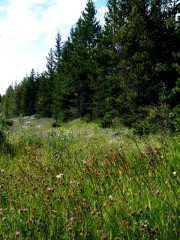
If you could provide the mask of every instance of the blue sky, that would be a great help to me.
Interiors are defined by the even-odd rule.
[[[9,85],[15,82],[20,83],[27,73],[28,75],[32,68],[41,72],[45,68],[46,62],[46,57],[51,47],[53,48],[55,44],[55,39],[58,29],[61,33],[63,40],[65,40],[69,34],[70,29],[77,21],[85,7],[88,0],[0,0],[0,75],[0,94],[4,94]],[[104,14],[107,10],[106,6],[107,0],[94,0],[97,11],[97,19],[103,22]]]

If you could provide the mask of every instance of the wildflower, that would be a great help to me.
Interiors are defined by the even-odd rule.
[[[108,206],[108,204],[109,203],[105,202],[104,201],[103,206]]]
[[[112,152],[112,159],[115,160],[116,160],[116,154],[117,156],[116,152]]]
[[[142,214],[143,213],[143,209],[139,209],[139,213]]]
[[[137,212],[134,211],[130,212],[131,217],[132,216],[135,216],[137,214],[135,213]]]
[[[68,232],[72,232],[72,227],[68,227]]]
[[[61,173],[61,174],[56,175],[56,178],[60,179],[61,178],[65,175]]]
[[[123,172],[125,172],[127,168],[127,163],[128,162],[124,161],[123,160],[122,167]]]
[[[71,216],[70,221],[74,221],[75,219],[76,218],[72,217]]]
[[[175,176],[176,176],[176,172],[175,170],[172,174]]]
[[[139,227],[141,228],[139,229],[144,229],[145,227],[144,223],[141,223]]]
[[[20,235],[20,232],[17,231],[15,235],[17,237],[21,236]]]
[[[153,234],[154,233],[157,233],[159,231],[159,227],[157,226],[156,226],[151,230]]]
[[[54,192],[54,188],[47,188],[47,191],[52,192]]]
[[[104,159],[103,163],[105,166],[108,162],[108,160],[106,159]]]
[[[106,240],[107,239],[105,235],[103,235],[103,237],[102,235],[100,239],[102,240]]]
[[[97,228],[97,230],[100,230],[98,231],[102,230],[102,226],[100,224]]]
[[[90,214],[92,216],[96,213],[93,211],[91,211]]]
[[[127,228],[130,224],[130,222],[129,221],[125,221],[124,224]]]
[[[7,220],[6,219],[8,218],[4,217],[2,219],[3,222]]]
[[[111,194],[109,197],[110,201],[113,201],[113,196]]]
[[[118,175],[122,174],[121,173],[121,170],[119,168],[117,171]]]

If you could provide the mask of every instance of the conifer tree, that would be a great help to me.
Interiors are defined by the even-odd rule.
[[[36,114],[36,103],[37,93],[36,78],[36,74],[34,69],[32,69],[29,76],[26,76],[23,80],[21,84],[21,98],[20,102],[21,110],[21,114],[24,116],[29,116],[35,114]]]
[[[55,69],[58,74],[58,69],[61,59],[63,46],[62,45],[62,40],[61,35],[59,30],[57,34],[55,41],[56,40],[55,46],[54,55]]]
[[[21,111],[20,105],[21,99],[21,89],[20,84],[19,86],[16,82],[15,84],[14,89],[14,117],[16,117],[20,115]]]
[[[100,43],[98,50],[98,59],[99,65],[98,80],[96,86],[97,91],[95,96],[96,110],[98,113],[98,117],[102,117],[108,112],[113,114],[115,107],[115,100],[119,92],[118,77],[118,68],[119,54],[117,53],[118,49],[118,43],[116,40],[118,31],[122,26],[122,18],[120,14],[120,5],[119,0],[108,0],[107,5],[108,10],[105,16],[105,22]],[[101,95],[98,94],[101,92]]]
[[[5,94],[2,99],[2,110],[3,114],[6,118],[10,118],[14,117],[14,90],[12,85],[10,85],[7,89]]]
[[[46,98],[48,99],[48,103],[47,107],[48,111],[49,111],[48,116],[52,116],[53,112],[53,96],[54,84],[56,76],[56,66],[55,55],[53,49],[51,48],[49,53],[48,54],[47,58],[46,56],[47,61],[45,75],[47,79],[47,86],[46,84],[47,89]]]
[[[52,95],[53,100],[52,107],[52,114],[55,119],[59,118],[61,110],[62,90],[62,80],[63,82],[62,75],[61,62],[63,49],[63,45],[61,35],[59,30],[56,37],[56,41],[54,53],[55,71],[53,86],[53,97]]]
[[[65,93],[72,97],[69,103],[69,107],[73,112],[74,117],[82,117],[88,114],[92,118],[92,109],[94,88],[94,82],[96,81],[97,75],[96,71],[97,67],[97,60],[96,55],[97,47],[99,43],[99,39],[101,34],[101,28],[99,23],[96,19],[96,12],[95,7],[93,1],[89,0],[81,16],[75,26],[71,31],[69,39],[65,47],[66,56],[69,55],[69,59],[66,58],[68,62],[68,71],[69,71],[65,88],[69,89],[69,93]]]

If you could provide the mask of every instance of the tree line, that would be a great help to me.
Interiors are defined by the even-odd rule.
[[[88,120],[101,119],[104,126],[109,125],[114,118],[119,117],[125,125],[136,128],[139,133],[149,132],[153,128],[155,132],[160,128],[178,130],[179,121],[180,85],[180,53],[179,49],[180,37],[180,2],[176,0],[107,0],[107,10],[104,18],[105,22],[103,28],[97,18],[97,13],[93,0],[88,0],[86,6],[76,24],[72,26],[67,41],[63,43],[60,32],[56,36],[54,48],[50,49],[47,58],[46,71],[39,73],[32,69],[29,75],[25,76],[21,83],[9,86],[4,96],[0,96],[1,108],[2,113],[9,119],[20,115],[25,116],[34,114],[40,117],[53,117],[60,120],[65,121],[77,118],[83,118]]]

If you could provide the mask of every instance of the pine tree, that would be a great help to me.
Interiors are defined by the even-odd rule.
[[[45,75],[47,79],[47,88],[46,97],[48,100],[47,110],[48,108],[49,110],[48,116],[52,116],[53,112],[53,94],[54,86],[56,75],[56,64],[54,52],[52,48],[51,47],[49,54],[48,52],[48,57],[46,57],[47,61]]]
[[[61,105],[60,103],[62,99],[62,82],[63,80],[61,76],[62,76],[61,61],[62,60],[63,44],[60,32],[58,31],[56,38],[56,41],[54,53],[55,69],[55,73],[53,85],[53,96],[52,111],[53,117],[57,120],[59,117],[61,110]]]
[[[109,0],[107,3],[108,12],[105,15],[105,22],[99,47],[98,48],[98,59],[99,65],[98,80],[96,85],[96,89],[97,89],[94,101],[96,104],[96,111],[99,117],[103,117],[107,113],[114,114],[115,106],[115,100],[119,92],[118,77],[119,68],[118,67],[119,56],[118,51],[119,46],[116,40],[118,32],[122,26],[122,18],[120,12],[120,4],[118,0]]]
[[[101,34],[101,28],[99,23],[96,19],[96,12],[93,1],[88,1],[85,9],[82,13],[82,15],[79,19],[74,28],[72,28],[69,39],[65,47],[66,56],[69,55],[68,63],[64,63],[69,72],[66,76],[67,80],[65,88],[69,90],[69,93],[65,92],[67,97],[67,93],[71,99],[69,102],[69,107],[73,113],[74,117],[82,117],[88,114],[91,118],[92,115],[93,94],[95,90],[94,83],[97,78],[96,68],[97,70],[97,61],[96,57],[97,47],[99,43],[99,39]],[[61,60],[64,61],[64,59]]]
[[[22,80],[20,89],[21,93],[21,98],[20,102],[21,114],[24,116],[28,116],[36,114],[36,109],[37,91],[36,78],[36,74],[34,69],[32,69],[29,76],[24,77],[23,82]]]
[[[57,34],[55,41],[56,40],[55,48],[54,52],[54,56],[55,68],[57,74],[59,70],[58,70],[61,59],[63,46],[62,45],[62,40],[61,35],[59,30]]]
[[[21,111],[20,107],[21,97],[21,89],[20,84],[19,86],[16,82],[15,84],[14,89],[14,117],[16,117],[20,115]]]
[[[82,13],[82,18],[80,18],[76,29],[80,31],[80,36],[81,42],[78,43],[79,57],[83,56],[83,61],[84,62],[80,61],[81,66],[80,77],[81,81],[78,85],[79,89],[77,89],[79,96],[78,108],[78,112],[80,116],[84,116],[88,114],[91,119],[96,110],[92,108],[94,108],[94,100],[93,98],[97,89],[96,90],[98,64],[97,59],[97,48],[98,48],[101,35],[101,28],[99,23],[96,19],[96,12],[93,1],[88,1],[85,9]]]
[[[6,118],[10,118],[14,117],[14,92],[13,85],[10,85],[7,89],[5,94],[2,99],[2,110],[3,114],[5,117]]]
[[[52,107],[49,101],[49,81],[45,73],[43,71],[38,77],[37,95],[36,104],[36,114],[41,117],[52,117]]]

